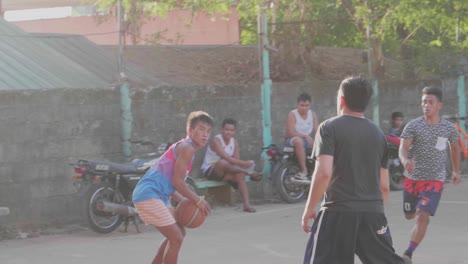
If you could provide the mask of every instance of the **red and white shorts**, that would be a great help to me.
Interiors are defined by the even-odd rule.
[[[162,200],[156,199],[147,200],[135,203],[134,204],[139,216],[143,221],[147,225],[152,225],[158,227],[168,226],[176,223],[174,216],[174,208],[170,205],[166,206]]]

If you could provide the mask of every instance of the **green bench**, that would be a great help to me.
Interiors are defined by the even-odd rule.
[[[195,191],[200,195],[204,195],[209,200],[211,200],[216,203],[225,204],[231,204],[231,185],[225,181],[219,181],[209,180],[205,178],[189,178],[192,182],[192,187],[195,187]],[[246,182],[250,182],[250,176],[246,174],[245,179]]]

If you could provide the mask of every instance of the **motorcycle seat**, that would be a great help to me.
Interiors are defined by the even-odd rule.
[[[283,146],[282,151],[282,153],[294,153],[294,147],[288,146]],[[312,148],[307,148],[306,151],[306,156],[310,156],[312,152]]]
[[[110,162],[89,160],[88,163],[89,168],[97,172],[113,172],[122,174],[127,173],[136,173],[141,172],[135,164],[122,164]]]

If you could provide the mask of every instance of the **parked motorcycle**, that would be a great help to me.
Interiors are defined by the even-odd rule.
[[[122,164],[104,161],[88,160],[80,160],[76,163],[71,164],[74,168],[73,184],[82,195],[84,203],[84,215],[91,229],[99,233],[109,233],[113,231],[124,222],[126,231],[129,223],[133,221],[139,233],[138,226],[135,217],[137,214],[132,202],[131,196],[136,185],[150,167],[158,161],[160,156],[167,150],[170,144],[163,144],[158,147],[158,152],[148,154],[146,158],[133,160],[130,164]]]
[[[306,198],[311,183],[310,178],[314,168],[315,162],[311,157],[311,150],[306,151],[306,164],[308,171],[309,179],[305,181],[297,179],[294,176],[301,170],[294,151],[294,147],[284,146],[280,148],[276,144],[272,144],[262,149],[265,150],[271,165],[271,174],[274,190],[280,195],[281,199],[288,203],[297,203]]]
[[[387,145],[388,151],[388,168],[390,188],[392,190],[401,190],[403,187],[403,183],[404,177],[403,175],[404,169],[398,154],[400,142],[400,137],[386,134]]]

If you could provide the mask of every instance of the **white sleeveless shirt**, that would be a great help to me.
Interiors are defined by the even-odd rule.
[[[305,135],[310,135],[313,131],[313,115],[311,110],[310,109],[308,110],[306,119],[303,119],[299,114],[297,109],[296,109],[292,111],[295,116],[296,120],[295,128],[296,132]]]
[[[208,145],[202,165],[201,169],[204,173],[214,164],[222,158],[216,153],[216,152],[211,149],[210,145]],[[219,139],[220,142],[222,147],[227,154],[232,157],[234,154],[235,146],[235,142],[234,138],[231,138],[228,144],[226,145],[223,139],[221,134],[217,134],[213,139],[214,140]]]

